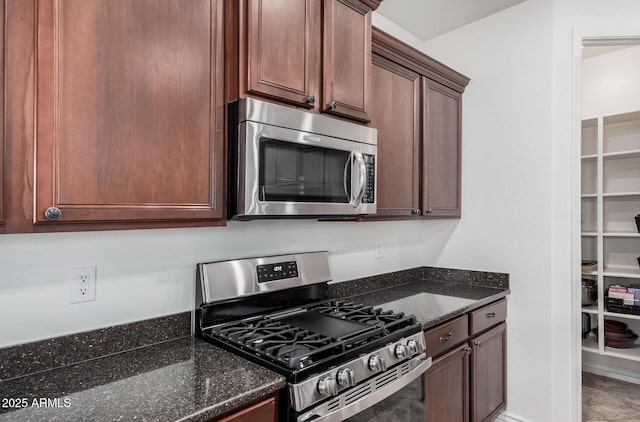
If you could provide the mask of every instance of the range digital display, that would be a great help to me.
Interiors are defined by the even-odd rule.
[[[276,264],[257,265],[256,270],[259,283],[290,278],[297,278],[299,275],[296,261],[291,261],[290,262],[274,263]]]

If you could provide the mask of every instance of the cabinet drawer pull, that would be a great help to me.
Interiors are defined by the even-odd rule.
[[[486,316],[487,319],[492,318],[493,318],[497,315],[493,312],[489,313],[487,313]]]
[[[449,333],[445,336],[441,336],[440,338],[440,342],[444,342],[449,341],[452,337],[453,339],[453,334],[451,333]]]

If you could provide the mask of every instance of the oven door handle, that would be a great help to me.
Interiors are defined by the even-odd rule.
[[[358,387],[358,386],[348,390],[339,396],[340,404],[335,410],[329,411],[326,402],[315,408],[303,414],[297,418],[297,422],[337,422],[342,421],[382,401],[403,388],[425,373],[432,363],[432,359],[423,354],[409,361],[411,368],[409,372],[401,376],[395,381],[386,385],[367,395],[347,405],[342,406],[344,397]],[[367,382],[374,383],[375,377]],[[391,370],[398,370],[397,367]]]

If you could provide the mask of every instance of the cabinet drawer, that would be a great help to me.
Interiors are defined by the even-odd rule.
[[[464,340],[468,337],[468,319],[466,315],[464,315],[444,324],[429,330],[425,332],[426,350],[426,355],[434,357],[452,348]]]
[[[233,414],[223,419],[216,421],[219,422],[274,422],[277,420],[276,409],[276,401],[275,397],[271,397],[271,398],[248,407]]]
[[[470,333],[472,335],[478,334],[486,329],[498,324],[506,319],[507,315],[507,303],[505,298],[492,304],[486,306],[475,311],[471,312]]]

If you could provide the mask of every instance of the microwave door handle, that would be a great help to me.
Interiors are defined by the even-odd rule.
[[[347,171],[349,167],[349,166],[353,161],[354,152],[352,151],[349,155],[348,159],[345,164],[344,168],[343,179],[343,184],[345,195],[349,201],[349,204],[353,205],[354,203],[354,199],[348,189],[347,184],[348,182],[351,187],[351,178],[347,179]]]
[[[356,208],[360,205],[365,193],[366,187],[366,164],[363,157],[362,153],[358,151],[354,151],[355,158],[358,163],[360,167],[359,182],[360,183],[359,190],[354,202],[353,207]]]

